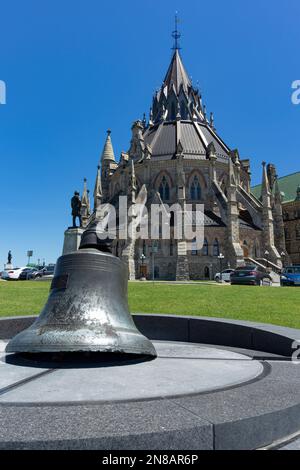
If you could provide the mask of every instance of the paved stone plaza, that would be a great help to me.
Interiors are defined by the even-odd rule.
[[[88,359],[84,362],[71,361],[61,364],[54,361],[43,364],[43,360],[37,361],[6,355],[3,351],[0,359],[0,403],[76,403],[80,402],[91,403],[98,403],[171,397],[201,393],[237,385],[258,378],[264,371],[264,366],[258,361],[253,361],[247,356],[233,352],[195,344],[191,344],[171,342],[155,342],[155,347],[158,353],[158,357],[152,360],[141,360],[133,358],[117,359],[112,358],[108,360],[103,356]],[[6,343],[2,342],[2,350]]]
[[[300,427],[300,366],[292,361],[293,343],[300,335],[299,330],[255,323],[198,317],[180,317],[161,315],[134,315],[136,326],[153,341],[159,356],[152,360],[130,356],[76,354],[72,356],[24,356],[5,354],[4,349],[8,339],[32,323],[35,317],[20,317],[1,319],[0,324],[1,354],[0,361],[0,421],[3,425],[0,430],[0,449],[153,449],[192,449],[196,450],[213,449],[297,448]]]

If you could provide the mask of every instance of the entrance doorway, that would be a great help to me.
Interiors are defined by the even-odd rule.
[[[210,271],[208,266],[207,265],[204,269],[204,278],[206,279],[210,279]]]

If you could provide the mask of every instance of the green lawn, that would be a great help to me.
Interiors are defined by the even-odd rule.
[[[129,283],[129,301],[131,312],[160,313],[165,313],[185,315],[203,315],[263,322],[300,328],[300,288],[276,288],[262,287],[206,285],[199,283],[186,285],[141,283]],[[0,282],[0,316],[23,315],[38,314],[47,299],[49,288],[49,282],[21,281],[17,282]]]

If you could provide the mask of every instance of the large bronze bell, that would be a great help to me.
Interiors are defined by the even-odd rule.
[[[72,352],[77,351],[112,352],[157,356],[153,344],[137,330],[128,309],[127,294],[128,273],[126,264],[107,250],[107,244],[104,251],[100,251],[101,247],[96,241],[91,242],[91,227],[83,236],[80,250],[62,256],[58,259],[48,301],[37,320],[27,329],[16,335],[7,345],[6,352],[25,353]]]

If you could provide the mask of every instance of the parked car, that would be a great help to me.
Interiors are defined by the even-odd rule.
[[[55,265],[50,265],[43,267],[42,271],[43,273],[43,275],[48,275],[46,276],[53,275],[54,275]]]
[[[240,284],[247,285],[263,285],[272,286],[272,279],[270,275],[266,270],[266,269],[260,266],[254,265],[248,265],[236,268],[231,275],[231,284],[234,285]]]
[[[26,268],[21,272],[19,276],[19,280],[28,280],[32,279],[41,278],[43,275],[43,273],[39,270],[36,268]]]
[[[24,269],[25,270],[29,268],[26,267],[22,267],[20,268],[16,268],[5,271],[2,272],[2,279],[9,280],[18,280],[20,275]]]
[[[280,278],[280,282],[281,286],[300,286],[300,266],[287,266],[289,267],[285,267],[281,274]]]
[[[223,273],[216,273],[216,274],[214,278],[216,282],[220,282],[221,280],[226,282],[230,282],[231,278],[231,274],[235,271],[232,269],[226,269],[221,272]]]

